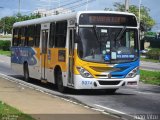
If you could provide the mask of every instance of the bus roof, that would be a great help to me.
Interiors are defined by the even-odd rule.
[[[13,26],[14,27],[18,27],[31,25],[44,23],[56,21],[60,21],[67,20],[72,18],[76,18],[76,16],[78,16],[83,13],[101,13],[116,14],[131,15],[135,16],[134,14],[125,12],[109,11],[78,11],[80,12],[76,12],[64,14],[56,15],[45,17],[35,19],[23,21],[14,23]]]

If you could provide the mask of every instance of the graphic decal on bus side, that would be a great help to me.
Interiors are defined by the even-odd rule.
[[[35,55],[35,51],[30,47],[13,47],[11,48],[12,52],[11,59],[12,63],[22,64],[26,61],[27,61],[29,65],[36,65],[37,63],[37,61],[34,55]]]

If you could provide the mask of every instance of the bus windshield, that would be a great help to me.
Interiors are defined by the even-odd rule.
[[[119,63],[135,61],[137,58],[138,60],[138,30],[136,29],[132,29],[124,27],[122,28],[101,27],[100,27],[80,27],[79,30],[80,42],[79,40],[78,47],[78,54],[80,58],[86,61],[102,63]]]

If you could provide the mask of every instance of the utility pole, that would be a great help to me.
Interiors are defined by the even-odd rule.
[[[20,10],[21,4],[21,0],[19,0],[18,7],[18,14],[20,14]]]
[[[60,0],[58,2],[59,9],[61,4]]]
[[[86,12],[88,9],[88,0],[86,2]]]
[[[129,12],[129,0],[125,0],[125,12]]]
[[[140,26],[140,22],[141,18],[140,20],[141,16],[141,0],[139,0],[139,24]]]

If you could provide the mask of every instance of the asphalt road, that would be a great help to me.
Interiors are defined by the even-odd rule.
[[[148,117],[148,115],[155,115],[150,117],[159,117],[156,120],[160,119],[160,86],[148,85],[140,83],[140,85],[136,88],[122,88],[117,91],[114,95],[106,95],[104,91],[84,90],[86,91],[70,91],[70,93],[66,94],[65,95],[65,96],[74,98],[79,101],[89,106],[104,110],[108,112],[115,113],[113,114],[119,115],[124,114],[131,115],[137,118],[138,117]],[[1,73],[12,76],[19,76],[15,72],[10,69],[10,61],[8,57],[4,57],[0,56],[0,73]]]
[[[159,63],[155,63],[149,62],[141,61],[140,65],[142,69],[151,70],[160,70],[160,61]]]

